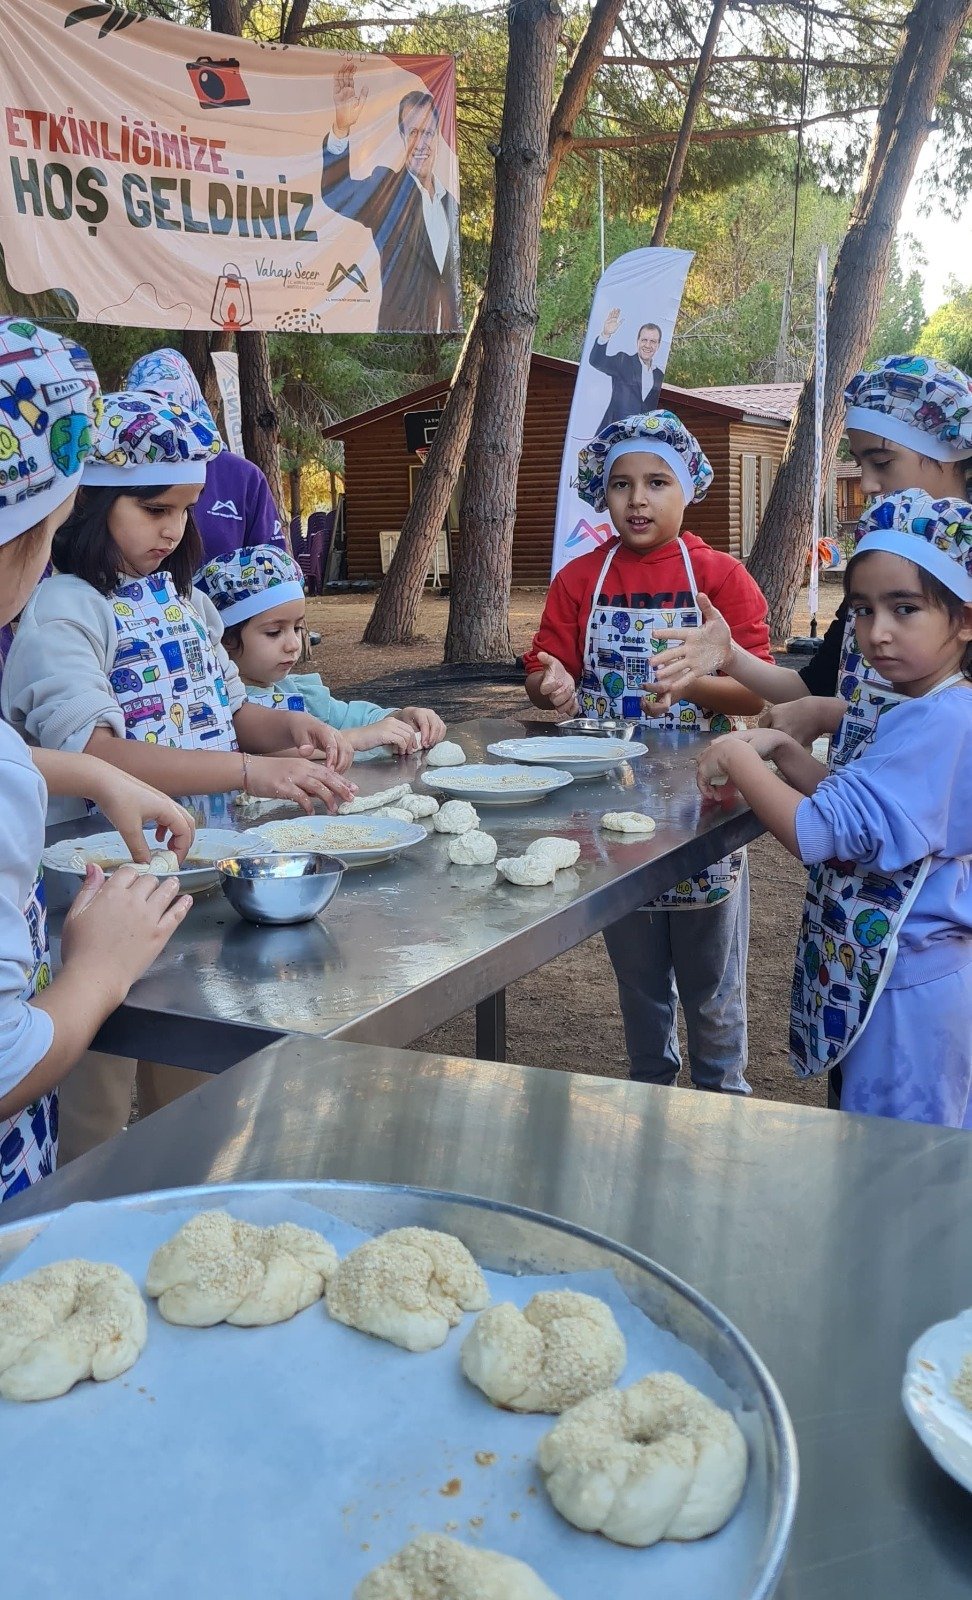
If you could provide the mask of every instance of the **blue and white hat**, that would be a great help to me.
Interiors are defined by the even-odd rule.
[[[578,494],[598,511],[606,510],[606,484],[613,464],[622,455],[633,452],[654,453],[672,469],[682,489],[687,504],[703,500],[713,480],[713,471],[698,442],[673,412],[657,410],[607,424],[578,454]]]
[[[97,376],[88,353],[76,343],[20,317],[0,318],[0,545],[7,544],[63,505],[81,481],[83,465],[94,444],[94,429],[100,417],[102,404]]]
[[[180,352],[167,347],[149,353],[137,360],[130,369],[124,382],[124,390],[145,391],[165,398],[173,410],[179,408],[198,413],[216,427],[190,363]]]
[[[882,551],[903,557],[935,577],[962,601],[972,603],[972,504],[955,498],[934,499],[924,491],[907,490],[887,496],[872,505],[858,523],[856,554]]]
[[[193,583],[204,592],[219,612],[224,626],[233,626],[304,597],[303,575],[297,562],[285,551],[275,546],[261,545],[241,549],[214,558],[200,568]]]
[[[104,396],[104,408],[93,451],[84,469],[83,482],[86,487],[125,487],[161,484],[204,484],[208,464],[224,447],[209,411],[197,411],[171,404],[147,392],[126,391]]]
[[[940,462],[953,463],[972,457],[972,380],[957,367],[930,356],[888,356],[855,375],[845,390],[846,427],[877,435]]]

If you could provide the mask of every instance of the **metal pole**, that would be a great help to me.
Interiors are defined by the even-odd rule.
[[[600,271],[602,277],[605,270],[605,227],[604,194],[603,151],[598,151],[598,160],[599,202]]]

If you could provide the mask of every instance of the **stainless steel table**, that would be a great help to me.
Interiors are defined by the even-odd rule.
[[[919,1330],[972,1302],[972,1137],[957,1132],[519,1067],[323,1041],[289,1039],[269,1048],[2,1207],[0,1221],[11,1221],[70,1203],[159,1187],[239,1180],[345,1178],[459,1190],[552,1213],[611,1236],[653,1257],[711,1298],[749,1337],[781,1386],[796,1428],[801,1458],[801,1493],[793,1546],[780,1600],[953,1600],[972,1593],[972,1499],[943,1474],[913,1435],[898,1402],[905,1352]]]
[[[538,805],[481,809],[482,825],[499,838],[501,854],[516,855],[536,836],[558,832],[578,839],[583,853],[577,867],[540,890],[497,885],[493,871],[449,866],[446,838],[437,834],[395,863],[348,873],[324,920],[289,929],[258,928],[240,921],[219,892],[199,900],[163,954],[94,1041],[102,1050],[216,1072],[290,1031],[401,1046],[475,1005],[477,1013],[477,1053],[487,1058],[504,1057],[503,994],[505,987],[763,831],[741,802],[702,806],[694,778],[699,737],[645,732],[649,755],[621,767],[605,780],[576,782]],[[655,835],[638,843],[612,842],[597,826],[605,810],[646,808],[659,822]],[[482,759],[489,742],[523,734],[524,724],[481,719],[453,729],[472,760]],[[369,794],[399,780],[400,768],[380,762],[354,768],[361,791]],[[419,763],[405,763],[403,775],[415,776]],[[549,724],[533,723],[532,730],[549,732]]]

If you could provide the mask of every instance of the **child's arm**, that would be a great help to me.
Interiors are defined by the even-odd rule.
[[[444,721],[432,709],[416,706],[407,706],[389,714],[395,716],[418,732],[422,749],[429,749],[443,740],[447,731]]]
[[[805,697],[810,693],[797,672],[762,660],[733,641],[729,625],[706,594],[699,593],[697,598],[703,621],[701,627],[658,630],[654,637],[670,641],[669,648],[653,662],[658,686],[674,699],[698,699],[692,685],[720,672],[761,700],[776,704]],[[712,709],[726,709],[712,702]]]
[[[293,800],[309,815],[315,800],[323,801],[331,812],[357,792],[357,787],[332,771],[324,762],[314,762],[299,756],[248,756],[244,763],[243,753],[185,750],[116,737],[107,727],[96,726],[84,750],[173,796],[218,793],[239,790],[258,797]]]
[[[730,734],[710,742],[698,761],[698,787],[710,798],[718,797],[721,787],[719,780],[731,782],[762,823],[798,860],[802,859],[797,839],[795,820],[797,810],[805,797],[801,791],[769,770],[760,751],[759,742],[743,735]],[[763,730],[753,730],[765,740],[767,736]],[[774,759],[778,758],[779,746],[772,749]],[[785,736],[773,734],[770,738],[781,739]],[[819,768],[821,777],[826,776],[825,769]],[[794,746],[802,755],[806,755],[799,746]]]
[[[363,752],[389,745],[402,757],[415,753],[415,727],[393,715],[389,715],[381,719],[347,730],[343,736],[354,750]]]
[[[244,701],[234,714],[234,726],[241,749],[257,755],[277,754],[283,751],[295,751],[307,754],[319,751],[327,764],[341,774],[348,769],[353,758],[353,749],[343,734],[307,711],[288,711]]]
[[[142,831],[151,823],[156,823],[156,841],[172,849],[181,864],[194,837],[195,825],[191,817],[175,800],[106,762],[87,755],[33,748],[31,752],[33,763],[43,777],[50,795],[84,798],[96,804],[121,835],[134,861],[148,863],[151,853]]]
[[[528,674],[525,683],[525,690],[532,703],[542,709],[552,709],[566,716],[576,715],[578,707],[575,680],[561,661],[548,653],[541,651],[537,657],[542,664],[541,668]]]

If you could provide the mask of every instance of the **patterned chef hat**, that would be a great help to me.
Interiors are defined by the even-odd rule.
[[[204,564],[196,575],[194,582],[208,597],[219,612],[224,626],[229,627],[304,597],[303,575],[296,561],[285,551],[269,544],[240,549],[215,558]]]
[[[922,490],[907,490],[887,496],[870,507],[856,527],[857,555],[879,550],[904,557],[935,577],[964,602],[972,602],[972,504],[956,498],[934,499]]]
[[[171,348],[163,348],[139,358],[132,366],[124,382],[125,390],[145,391],[165,398],[173,408],[181,408],[199,413],[215,425],[191,365],[181,353]]]
[[[713,471],[698,442],[673,412],[658,410],[607,424],[578,454],[578,494],[598,511],[606,510],[605,489],[612,465],[620,456],[632,452],[653,453],[664,461],[674,472],[688,504],[702,500],[712,483]]]
[[[877,435],[937,461],[953,463],[972,456],[972,379],[955,366],[928,356],[889,356],[856,375],[845,390],[846,426]]]
[[[10,542],[64,503],[81,480],[83,462],[93,446],[94,427],[101,415],[99,384],[90,357],[82,347],[21,317],[0,318],[0,545]]]
[[[105,396],[101,423],[97,431],[94,450],[84,469],[83,482],[88,487],[127,487],[141,485],[205,483],[207,463],[222,450],[222,442],[208,410],[196,411],[161,399],[147,392],[126,391]]]

